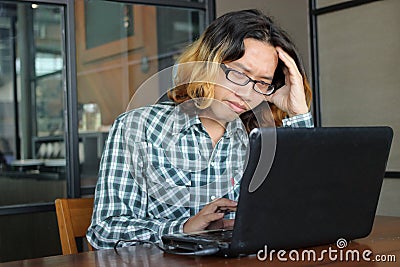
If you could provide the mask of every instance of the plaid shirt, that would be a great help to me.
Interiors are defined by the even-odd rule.
[[[244,164],[247,156],[248,136],[240,119],[229,122],[223,136],[214,147],[198,116],[191,116],[183,112],[172,103],[163,103],[136,109],[123,114],[117,118],[110,131],[103,154],[95,194],[95,201],[92,221],[87,233],[87,238],[94,248],[111,248],[120,239],[130,240],[132,239],[158,241],[162,235],[183,231],[183,225],[189,217],[193,216],[212,200],[222,197],[238,201],[240,180],[244,171]],[[283,120],[283,127],[313,127],[311,113],[301,115]],[[233,218],[233,214],[229,218]]]

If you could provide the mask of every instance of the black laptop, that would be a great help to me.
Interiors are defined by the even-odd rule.
[[[189,234],[175,234],[162,236],[162,242],[172,251],[186,251],[193,255],[217,254],[225,256],[236,256],[256,253],[267,245],[269,249],[293,249],[334,243],[340,238],[350,240],[367,236],[371,231],[390,149],[393,133],[390,127],[329,127],[325,128],[286,128],[272,129],[266,128],[254,129],[250,135],[250,156],[241,183],[240,195],[233,230],[226,229],[206,231]],[[270,146],[271,140],[277,140],[274,160],[269,159],[271,153],[263,153],[261,148]],[[272,167],[260,172],[270,161],[272,162]]]

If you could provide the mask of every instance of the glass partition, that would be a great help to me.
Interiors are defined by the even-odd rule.
[[[79,132],[81,149],[80,158],[81,166],[80,171],[82,187],[93,188],[97,180],[98,168],[104,144],[108,134],[108,129],[119,114],[125,112],[131,99],[135,94],[142,83],[162,69],[172,66],[183,49],[199,37],[205,26],[205,12],[186,8],[161,7],[108,1],[85,1],[75,1],[76,15],[77,78],[78,101],[80,122]],[[154,103],[166,92],[166,88],[161,86],[149,89],[141,96],[144,101],[137,104],[140,106],[149,103]],[[106,11],[108,20],[103,19]]]
[[[52,202],[58,197],[66,196],[65,172],[66,168],[64,134],[64,101],[63,96],[65,87],[64,48],[63,40],[64,10],[63,6],[11,1],[0,1],[0,135],[0,206],[44,202]]]
[[[66,196],[66,169],[64,131],[64,101],[63,96],[66,84],[64,37],[64,6],[52,4],[40,4],[24,1],[0,1],[0,208],[7,211],[18,207],[29,209],[41,203],[52,203],[57,198]],[[0,216],[0,262],[60,254],[61,250],[57,227],[55,211],[16,215],[12,214]]]

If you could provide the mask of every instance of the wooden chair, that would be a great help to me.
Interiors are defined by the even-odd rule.
[[[55,202],[57,218],[58,222],[59,232],[63,255],[73,254],[77,254],[78,252],[76,240],[77,237],[82,237],[87,242],[89,251],[93,251],[94,250],[92,246],[88,243],[85,236],[88,228],[90,224],[93,208],[94,198],[81,198],[79,199],[56,199]]]

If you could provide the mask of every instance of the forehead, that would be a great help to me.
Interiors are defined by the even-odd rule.
[[[278,63],[278,57],[276,49],[268,43],[249,38],[244,40],[245,54],[238,60],[232,62],[234,65],[239,67],[253,75],[255,75],[259,77],[268,76],[272,77]]]

